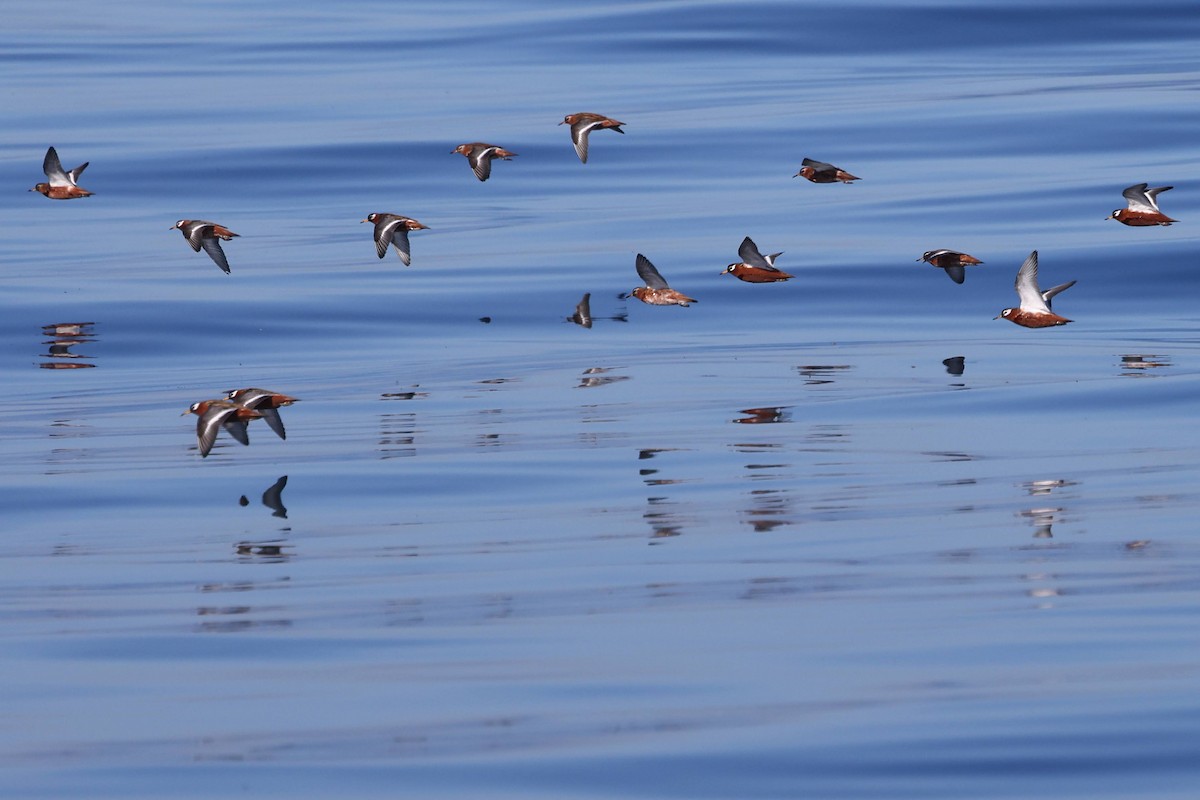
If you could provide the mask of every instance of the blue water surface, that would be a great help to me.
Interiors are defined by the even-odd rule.
[[[0,369],[8,390],[1,413],[1,796],[17,798],[400,797],[439,798],[1192,798],[1200,781],[1199,436],[1195,422],[1199,377],[1200,18],[1193,2],[790,2],[406,3],[14,3],[0,29],[6,121],[0,141]],[[301,399],[284,410],[286,441],[255,421],[247,448],[225,436],[201,459],[187,406],[241,386],[263,386]],[[1039,251],[1042,286],[1079,281],[1054,301],[1071,325],[1032,331],[993,317],[1016,301],[1012,278],[1029,251]],[[404,213],[430,227],[411,234],[412,266],[375,255],[368,213]],[[1172,227],[1128,228],[1105,218],[1139,182],[1175,187],[1159,197]],[[212,219],[235,231],[226,276],[170,227],[179,219]],[[58,202],[28,191],[51,144],[94,197]],[[795,279],[755,286],[721,274],[749,235]],[[649,307],[631,298],[639,252],[696,305]],[[574,154],[563,116],[586,110],[622,120],[625,135],[596,130],[586,166]],[[520,154],[479,183],[454,146],[485,140]],[[945,246],[983,259],[959,286],[917,257]],[[862,180],[821,186],[793,177],[805,157],[836,163]],[[585,292],[595,319],[587,329],[569,320]]]

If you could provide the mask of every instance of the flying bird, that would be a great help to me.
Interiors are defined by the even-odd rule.
[[[55,148],[51,146],[47,150],[43,163],[43,170],[49,182],[39,183],[29,190],[39,192],[48,198],[57,200],[83,198],[94,194],[78,186],[77,181],[90,162],[86,162],[69,171],[63,169]]]
[[[582,163],[587,163],[588,155],[588,137],[590,132],[597,129],[611,129],[619,133],[624,133],[620,126],[626,124],[596,113],[582,112],[568,115],[559,124],[566,124],[570,126],[570,131],[575,150]]]
[[[1022,326],[1030,328],[1040,328],[1064,325],[1072,321],[1054,313],[1051,308],[1052,298],[1075,284],[1073,280],[1044,291],[1040,289],[1038,282],[1038,254],[1035,249],[1025,260],[1016,276],[1015,286],[1020,302],[1018,308],[1005,308],[995,319],[1003,318]]]
[[[196,429],[198,448],[201,456],[206,457],[214,446],[219,430],[223,428],[228,434],[243,445],[249,445],[247,429],[248,420],[260,417],[259,412],[225,400],[205,400],[192,404],[182,415],[193,414],[199,416]]]
[[[742,261],[728,265],[720,274],[731,274],[742,281],[754,283],[764,283],[784,281],[795,276],[777,269],[774,265],[776,259],[782,252],[764,255],[759,250],[751,238],[746,236],[740,246],[738,252]]]
[[[216,223],[202,220],[180,220],[169,229],[179,229],[194,251],[199,252],[202,248],[220,268],[227,274],[231,272],[229,264],[220,244],[220,240],[228,241],[239,235]]]
[[[646,285],[632,290],[630,294],[645,303],[655,305],[678,305],[686,307],[690,304],[697,301],[675,290],[670,289],[666,281],[651,262],[643,255],[639,253],[636,257],[636,270]]]
[[[506,150],[498,146],[479,142],[458,145],[450,154],[458,153],[466,157],[477,178],[482,182],[487,180],[491,172],[491,163],[493,159],[509,160],[518,154]]]
[[[803,177],[814,183],[831,183],[838,182],[849,183],[861,179],[829,163],[818,161],[808,158],[803,158],[801,170],[792,177]]]
[[[1147,182],[1125,188],[1123,195],[1127,200],[1127,208],[1114,210],[1107,219],[1114,219],[1128,226],[1151,226],[1158,225],[1167,226],[1177,221],[1160,212],[1156,196],[1173,188],[1172,186],[1149,188]]]
[[[379,259],[384,259],[389,245],[394,246],[401,261],[406,266],[411,265],[411,258],[408,234],[410,230],[429,229],[427,226],[414,219],[405,216],[387,213],[372,213],[359,222],[370,222],[374,224],[374,238]]]
[[[936,267],[942,268],[951,279],[958,284],[964,283],[965,277],[964,266],[983,264],[981,260],[967,254],[947,249],[938,249],[925,252],[922,257],[915,261],[925,261]]]

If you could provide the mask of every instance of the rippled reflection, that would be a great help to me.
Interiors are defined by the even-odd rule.
[[[744,409],[737,412],[748,416],[733,419],[733,423],[746,424],[764,424],[790,422],[791,418],[789,411],[790,407],[783,406],[781,407],[764,407]]]
[[[1047,507],[1024,510],[1020,512],[1021,516],[1031,521],[1035,529],[1032,538],[1039,539],[1046,539],[1053,538],[1052,527],[1058,515],[1062,513],[1064,509],[1057,507]]]
[[[680,515],[681,503],[666,496],[649,496],[647,500],[647,509],[643,514],[643,519],[651,526],[653,539],[669,538],[680,535],[683,531],[683,520]],[[639,467],[638,473],[645,485],[654,487],[667,486],[682,483],[683,479],[661,476],[658,467]],[[639,451],[637,460],[644,461],[657,458],[663,454],[677,452],[673,449],[646,448]]]
[[[1030,521],[1034,528],[1033,539],[1048,539],[1053,538],[1053,526],[1061,517],[1065,509],[1058,506],[1046,506],[1022,510],[1018,515]],[[1020,484],[1031,496],[1044,497],[1057,493],[1066,488],[1076,486],[1077,482],[1065,479],[1042,479],[1024,482]]]
[[[1078,484],[1074,481],[1059,479],[1041,480],[1027,482],[1021,485],[1032,495],[1043,495],[1048,494],[1057,489],[1070,487]]]
[[[806,379],[806,385],[819,385],[833,383],[835,375],[851,369],[851,365],[805,365],[796,367],[797,372]]]
[[[585,370],[576,388],[590,388],[608,385],[618,382],[629,380],[629,376],[623,375],[612,375],[607,373],[611,372],[613,368],[599,367],[594,367]]]
[[[84,360],[94,357],[73,352],[74,347],[92,342],[96,340],[93,330],[94,322],[74,322],[70,323],[59,323],[42,326],[42,335],[50,338],[42,343],[48,347],[48,352],[42,355],[49,361],[38,362],[41,369],[69,369],[92,368],[97,366]]]
[[[757,460],[745,465],[746,479],[757,484],[780,484],[776,486],[758,486],[745,494],[749,504],[738,511],[739,517],[756,532],[767,532],[779,527],[793,524],[792,492],[790,487],[797,481],[790,462]],[[753,453],[762,456],[776,455],[782,451],[781,445],[773,443],[746,443],[734,445],[738,453]]]
[[[413,457],[417,455],[416,443],[417,429],[417,414],[412,411],[387,411],[380,414],[379,419],[380,430],[378,444],[378,450],[382,459]],[[428,397],[427,393],[418,391],[415,386],[411,391],[388,392],[380,395],[380,400],[401,402]]]
[[[1121,355],[1121,375],[1133,377],[1149,377],[1151,370],[1172,366],[1170,356],[1142,354]]]

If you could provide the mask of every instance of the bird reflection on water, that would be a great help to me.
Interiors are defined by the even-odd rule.
[[[94,357],[72,352],[73,347],[95,341],[95,334],[93,330],[94,322],[75,322],[71,323],[58,323],[42,326],[42,335],[50,338],[42,343],[49,347],[43,357],[51,360],[38,363],[40,369],[70,369],[93,368],[97,365],[83,361]]]

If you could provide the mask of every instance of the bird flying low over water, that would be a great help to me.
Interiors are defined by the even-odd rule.
[[[645,303],[655,305],[675,305],[686,306],[697,301],[675,290],[670,289],[666,281],[651,262],[643,255],[639,253],[636,257],[636,270],[646,285],[632,290],[630,294]]]
[[[374,237],[378,256],[381,260],[386,254],[389,245],[393,245],[402,263],[407,266],[411,264],[411,259],[408,232],[411,230],[428,229],[427,226],[414,219],[405,216],[387,213],[372,213],[359,222],[370,222],[374,224]]]
[[[1039,328],[1064,325],[1072,321],[1054,313],[1051,308],[1051,298],[1076,284],[1073,280],[1044,291],[1040,290],[1038,283],[1038,254],[1035,249],[1027,258],[1016,275],[1015,288],[1020,301],[1018,308],[1005,308],[995,319],[1006,319],[1024,327]]]
[[[961,284],[965,281],[965,273],[964,266],[983,264],[981,260],[967,254],[947,249],[940,249],[926,252],[916,261],[924,261],[936,267],[942,268],[954,283]]]
[[[861,179],[829,163],[814,160],[806,157],[802,162],[802,168],[792,177],[803,177],[814,183],[832,183],[837,182],[850,183]]]
[[[229,391],[226,396],[227,400],[244,408],[256,411],[267,423],[280,439],[286,439],[286,432],[281,418],[277,409],[294,404],[298,399],[286,395],[259,388],[243,388]]]
[[[759,250],[751,238],[746,236],[740,246],[738,253],[742,261],[728,265],[722,274],[728,273],[742,281],[754,283],[764,283],[784,281],[795,276],[777,269],[774,265],[776,259],[782,252],[764,255]]]
[[[1160,212],[1156,196],[1173,188],[1172,186],[1149,188],[1147,183],[1141,183],[1127,188],[1122,192],[1127,201],[1127,208],[1114,210],[1107,219],[1114,219],[1128,226],[1151,226],[1158,225],[1167,226],[1177,221]]]
[[[493,159],[508,160],[517,155],[498,146],[479,142],[458,145],[451,153],[458,153],[466,157],[477,178],[482,182],[487,180],[491,172],[491,163]]]
[[[587,163],[588,155],[588,137],[590,132],[597,129],[611,129],[620,134],[625,132],[619,127],[625,123],[595,113],[582,112],[568,115],[559,124],[566,124],[570,126],[571,137],[577,154],[582,163]]]
[[[212,449],[217,438],[218,431],[223,428],[232,438],[244,445],[249,445],[247,429],[248,420],[261,417],[259,412],[226,400],[206,400],[193,403],[182,415],[194,414],[199,417],[196,430],[198,448],[201,456],[206,457]]]
[[[93,193],[78,186],[77,181],[90,162],[86,162],[69,171],[63,169],[55,148],[51,145],[46,152],[43,163],[43,170],[49,182],[38,183],[28,191],[37,191],[52,200],[73,199],[91,196]]]
[[[220,244],[220,240],[228,241],[239,235],[219,224],[203,220],[180,220],[169,229],[179,229],[194,251],[199,252],[202,248],[217,265],[221,269],[227,274],[231,272],[229,264]]]

